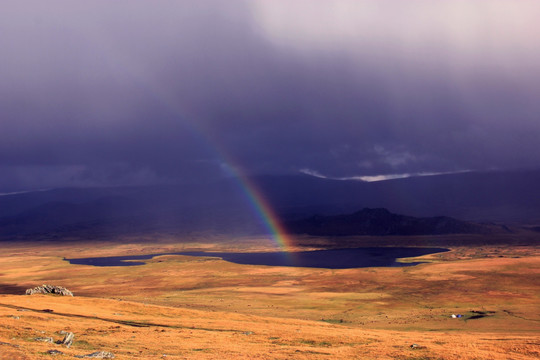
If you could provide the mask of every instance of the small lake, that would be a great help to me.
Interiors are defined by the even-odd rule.
[[[358,248],[323,250],[298,252],[271,252],[249,253],[213,252],[182,252],[124,256],[66,259],[70,264],[100,266],[140,266],[146,263],[142,260],[147,260],[159,255],[181,255],[207,257],[216,257],[236,264],[319,268],[336,269],[371,267],[397,267],[414,266],[423,262],[399,263],[397,259],[450,251],[448,249],[442,248],[389,247],[364,247]]]

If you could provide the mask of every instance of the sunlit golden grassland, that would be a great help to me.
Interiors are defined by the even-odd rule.
[[[340,270],[262,266],[233,264],[216,258],[167,255],[156,257],[143,266],[121,267],[97,267],[68,264],[63,258],[169,252],[187,250],[240,251],[265,251],[274,249],[272,244],[256,239],[240,239],[236,241],[141,242],[13,243],[3,243],[0,258],[0,347],[0,359],[48,359],[47,349],[58,349],[69,355],[78,355],[100,350],[113,352],[118,359],[215,359],[219,358],[302,359],[535,359],[540,356],[540,252],[537,246],[453,246],[452,251],[421,257],[427,263],[412,267],[394,268],[365,268]],[[24,289],[45,283],[64,286],[76,293],[74,298],[39,295],[25,296]],[[34,341],[35,336],[50,336],[60,340],[59,330],[73,331],[76,335],[72,348]],[[461,319],[452,319],[451,314],[463,314]]]

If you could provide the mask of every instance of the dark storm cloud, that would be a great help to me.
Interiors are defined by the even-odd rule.
[[[540,10],[534,3],[486,2],[456,2],[440,5],[420,1],[407,5],[397,1],[375,2],[339,1],[327,2],[207,1],[111,2],[13,2],[0,13],[0,168],[3,174],[0,189],[5,191],[75,184],[80,185],[146,183],[221,176],[225,160],[249,173],[293,173],[306,170],[336,177],[540,166],[540,102],[539,27],[534,14]]]

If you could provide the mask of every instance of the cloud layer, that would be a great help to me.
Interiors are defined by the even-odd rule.
[[[373,176],[389,174],[456,171],[472,169],[540,167],[540,49],[540,26],[536,20],[540,7],[536,2],[480,1],[431,2],[367,1],[203,1],[113,2],[32,1],[9,4],[0,14],[0,145],[1,192],[66,185],[138,184],[215,178],[224,174],[227,167],[237,167],[249,174],[295,174],[303,169],[333,177]]]

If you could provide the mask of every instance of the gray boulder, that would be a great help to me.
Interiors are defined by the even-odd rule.
[[[74,339],[75,334],[71,332],[67,332],[65,335],[63,340],[59,342],[60,344],[64,345],[69,348],[72,344]]]

